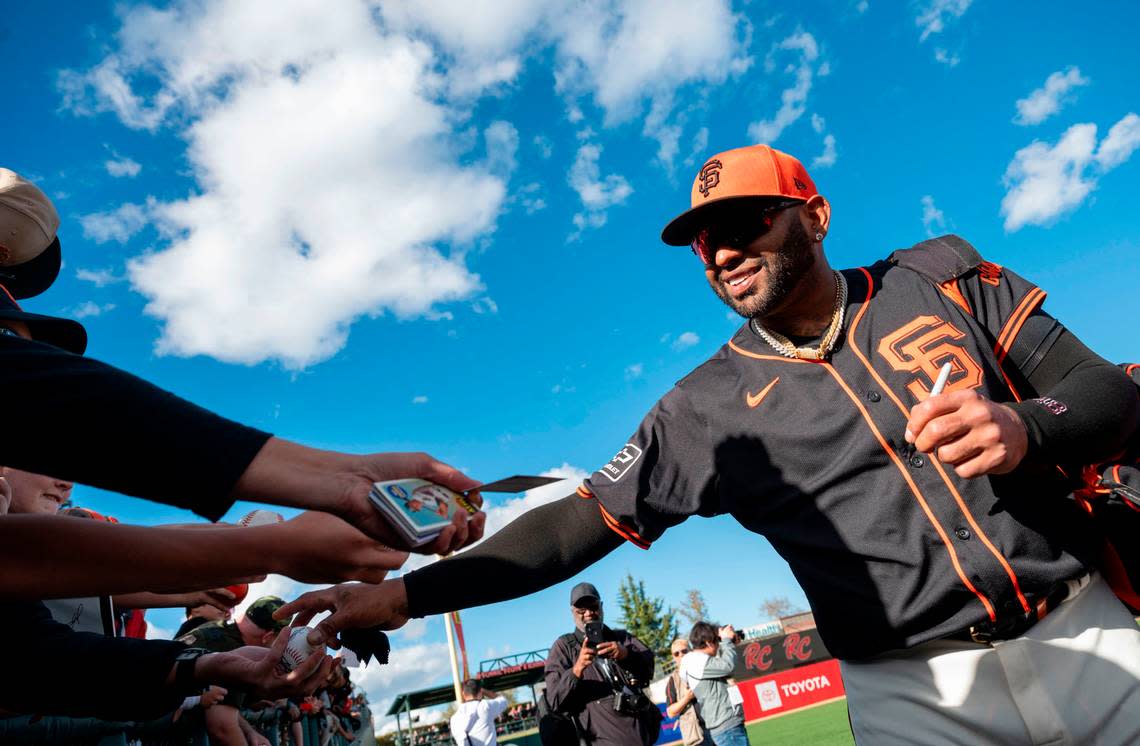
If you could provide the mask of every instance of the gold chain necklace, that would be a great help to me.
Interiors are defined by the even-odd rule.
[[[843,325],[847,302],[847,283],[842,274],[833,270],[836,286],[836,292],[831,321],[817,348],[803,347],[796,347],[787,337],[776,332],[765,329],[755,318],[751,319],[751,324],[754,331],[777,352],[783,356],[794,359],[821,360],[828,357],[837,341]]]

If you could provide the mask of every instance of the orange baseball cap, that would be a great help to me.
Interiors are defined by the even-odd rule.
[[[812,180],[801,162],[794,157],[765,145],[755,145],[725,151],[714,156],[704,163],[694,180],[691,192],[691,208],[670,221],[662,232],[662,240],[667,244],[677,246],[688,245],[702,225],[703,214],[710,206],[745,200],[807,200],[818,193]]]

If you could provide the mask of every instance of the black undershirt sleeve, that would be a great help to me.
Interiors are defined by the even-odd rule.
[[[234,501],[229,495],[237,481],[270,436],[210,412],[117,368],[46,344],[6,335],[0,337],[0,388],[5,392],[0,440],[0,464],[189,509],[211,520],[218,520]]]
[[[179,652],[186,648],[185,644],[173,641],[107,637],[96,633],[76,632],[54,620],[41,602],[19,602],[0,605],[0,634],[11,643],[5,651],[5,674],[0,677],[0,707],[14,712],[79,717],[95,717],[110,720],[140,720],[160,717],[174,710],[186,695],[165,684]]]
[[[453,558],[439,561],[404,576],[409,616],[421,617],[518,598],[543,589],[569,578],[596,562],[619,546],[624,540],[605,525],[595,500],[572,495],[529,511],[477,546]]]
[[[1040,327],[1039,337],[1055,339],[1044,354],[1037,352],[1024,376],[1037,396],[1011,405],[1025,423],[1029,440],[1028,461],[1039,463],[1087,464],[1106,460],[1118,453],[1140,422],[1140,404],[1134,384],[1120,369],[1095,354],[1076,337],[1044,312],[1036,312],[1026,324],[1024,334]]]

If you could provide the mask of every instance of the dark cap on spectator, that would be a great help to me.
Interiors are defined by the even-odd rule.
[[[87,335],[84,326],[73,320],[24,312],[4,285],[0,276],[0,322],[7,320],[19,321],[26,324],[34,340],[44,342],[76,354],[84,354],[87,342]],[[4,268],[0,267],[0,273]]]
[[[594,585],[589,583],[583,582],[573,587],[570,594],[570,601],[571,605],[577,605],[581,600],[589,598],[600,601],[600,594]]]
[[[15,298],[27,298],[40,294],[54,283],[61,266],[61,251],[57,233],[60,223],[59,217],[50,200],[38,187],[9,169],[0,167],[0,281]]]
[[[272,615],[285,604],[284,600],[275,596],[264,596],[256,600],[246,609],[245,617],[260,628],[269,631],[279,631],[289,625],[289,619],[275,620]]]

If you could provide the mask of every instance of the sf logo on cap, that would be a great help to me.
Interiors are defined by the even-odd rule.
[[[719,171],[722,167],[721,161],[714,159],[708,162],[703,166],[698,175],[700,182],[699,191],[706,199],[710,190],[719,184]]]

